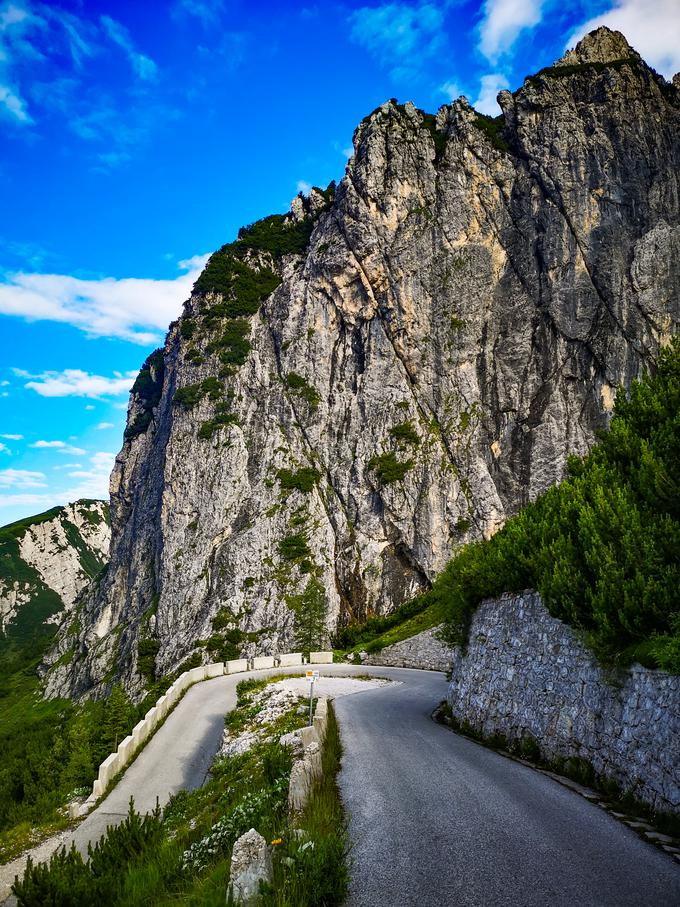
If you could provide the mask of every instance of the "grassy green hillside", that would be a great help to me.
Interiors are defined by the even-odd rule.
[[[491,540],[469,544],[449,563],[430,591],[386,618],[372,620],[362,627],[350,627],[338,634],[337,647],[376,649],[443,621],[449,642],[464,645],[475,608],[483,599],[530,588],[539,590],[550,613],[577,629],[603,662],[627,664],[634,660],[680,674],[680,397],[680,338],[661,353],[655,375],[634,383],[629,393],[619,392],[610,429],[602,434],[600,442],[584,460],[571,458],[568,477],[514,517]]]

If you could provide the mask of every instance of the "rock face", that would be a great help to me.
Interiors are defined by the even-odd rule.
[[[78,501],[63,507],[58,507],[43,514],[0,528],[0,635],[9,632],[21,611],[35,611],[34,618],[39,621],[58,623],[65,612],[72,609],[78,595],[106,563],[111,537],[108,505],[101,501]],[[25,613],[25,620],[32,619]]]
[[[680,813],[680,677],[634,665],[630,670],[606,674],[571,628],[549,615],[537,593],[525,593],[483,603],[474,615],[466,654],[456,649],[448,698],[454,718],[487,737],[500,732],[513,742],[529,738],[537,743],[544,759],[585,759],[601,778],[614,780],[622,789],[662,812]]]
[[[113,535],[111,567],[84,607],[82,632],[76,640],[61,639],[52,659],[75,644],[74,662],[53,673],[47,693],[101,693],[112,666],[133,693],[142,689],[137,664],[138,640],[154,640],[157,673],[170,670],[215,632],[215,617],[248,654],[289,648],[294,628],[294,603],[313,578],[326,592],[328,630],[340,620],[388,611],[424,588],[462,543],[493,534],[510,514],[563,477],[567,456],[586,453],[611,412],[616,389],[647,369],[680,320],[680,93],[644,65],[622,36],[600,28],[552,68],[529,78],[515,94],[501,93],[502,118],[479,116],[463,98],[432,115],[389,101],[375,111],[355,130],[354,155],[334,196],[315,190],[278,223],[284,237],[308,236],[302,247],[261,239],[276,219],[261,222],[213,258],[162,349],[147,361],[131,397],[126,438],[111,479]]]

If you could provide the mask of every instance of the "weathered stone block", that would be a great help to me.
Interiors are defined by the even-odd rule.
[[[248,671],[249,667],[248,659],[236,659],[234,660],[229,660],[225,663],[224,670],[225,674],[233,674]]]
[[[253,827],[251,829],[236,840],[232,852],[230,874],[230,887],[232,896],[235,902],[240,905],[254,905],[258,900],[260,888],[260,883],[271,883],[273,871],[271,849],[266,840]]]

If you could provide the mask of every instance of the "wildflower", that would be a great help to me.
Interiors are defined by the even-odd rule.
[[[280,838],[276,838],[271,841],[271,845],[280,845],[282,842],[282,838],[278,837]]]

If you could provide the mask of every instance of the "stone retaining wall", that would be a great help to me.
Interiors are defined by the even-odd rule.
[[[606,672],[566,624],[550,616],[537,593],[528,592],[482,603],[474,616],[466,653],[455,650],[448,699],[454,717],[487,736],[499,732],[513,740],[531,736],[539,745],[544,759],[577,757],[589,761],[598,776],[615,780],[620,787],[659,810],[680,813],[680,677],[635,666],[626,671]]]
[[[436,627],[375,652],[368,654],[362,659],[362,663],[383,666],[404,667],[446,672],[450,669],[454,653],[451,649],[438,639],[436,634],[440,627]]]

